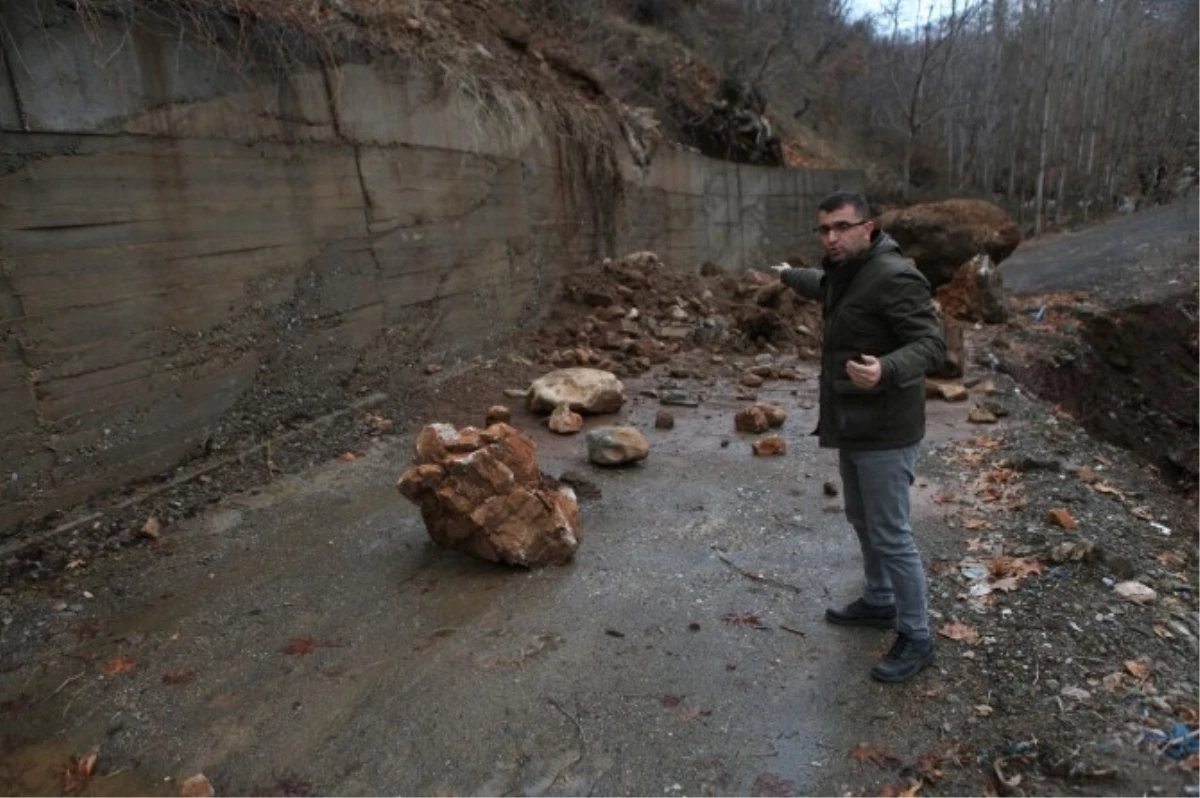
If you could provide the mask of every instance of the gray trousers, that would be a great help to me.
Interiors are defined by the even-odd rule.
[[[913,536],[910,521],[910,490],[913,480],[917,445],[903,448],[867,451],[839,450],[839,467],[843,486],[846,517],[857,533],[862,551],[865,580],[862,598],[870,605],[896,605],[898,631],[919,639],[929,639],[926,575]]]

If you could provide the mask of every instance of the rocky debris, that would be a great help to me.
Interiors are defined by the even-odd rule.
[[[1124,599],[1139,604],[1145,604],[1154,602],[1157,598],[1156,592],[1151,588],[1137,581],[1124,581],[1115,584],[1113,589],[1115,594]]]
[[[534,441],[503,422],[482,430],[470,426],[458,431],[449,424],[429,424],[417,436],[412,467],[404,472],[397,483],[398,491],[419,506],[429,536],[439,545],[490,561],[530,567],[568,562],[580,544],[579,514],[574,491],[558,486],[539,471]]]
[[[530,337],[529,348],[540,362],[557,367],[596,366],[622,376],[640,375],[655,365],[666,364],[689,377],[704,377],[712,367],[725,365],[711,357],[722,352],[753,353],[786,347],[810,359],[817,357],[817,330],[821,329],[819,304],[802,299],[782,285],[775,275],[750,269],[736,277],[716,268],[702,274],[666,266],[654,252],[637,252],[616,260],[608,259],[566,274],[546,323]],[[689,365],[675,362],[679,354],[702,348],[709,356],[708,362]]]
[[[671,412],[664,410],[660,410],[656,412],[655,424],[655,428],[661,430],[669,430],[674,428],[675,424],[675,420],[674,416]]]
[[[878,220],[878,225],[898,242],[904,255],[912,259],[935,289],[951,281],[959,267],[981,254],[987,255],[997,266],[1016,249],[1021,239],[1018,227],[1004,210],[986,201],[967,199],[954,199],[936,203],[917,205],[885,212]]]
[[[1067,530],[1073,530],[1078,529],[1078,523],[1065,508],[1054,508],[1049,511],[1047,515],[1047,522]]]
[[[196,774],[181,782],[179,794],[183,798],[213,798],[215,795],[215,791],[208,778],[203,774]]]
[[[969,397],[969,392],[962,384],[926,379],[926,398],[939,398],[949,402],[955,402],[966,401]]]
[[[761,406],[756,404],[739,411],[735,416],[735,429],[739,432],[758,434],[766,431],[771,426],[766,414]]]
[[[659,400],[662,405],[687,407],[699,407],[699,401],[697,397],[684,391],[674,390],[664,390],[659,397]]]
[[[1001,323],[1007,320],[1007,301],[1001,271],[986,254],[979,254],[956,270],[951,280],[936,290],[936,298],[945,316],[970,322]]]
[[[996,415],[988,409],[981,406],[975,406],[969,413],[967,419],[970,423],[979,424],[992,424],[997,423],[998,419]]]
[[[577,433],[582,429],[583,423],[582,417],[571,409],[569,404],[564,402],[555,408],[548,420],[548,428],[553,432],[564,435]]]
[[[632,427],[621,427],[614,426],[598,428],[589,431],[586,437],[588,461],[603,466],[614,466],[634,463],[645,459],[649,452],[649,445],[640,431]]]
[[[550,412],[565,404],[573,411],[590,414],[605,414],[618,412],[625,401],[624,387],[618,378],[610,372],[591,368],[567,368],[551,372],[533,381],[528,391],[528,406],[532,412]]]
[[[784,156],[781,140],[766,116],[767,106],[765,98],[755,86],[726,76],[719,82],[712,97],[700,102],[683,97],[672,98],[680,107],[678,112],[685,141],[710,157],[728,161],[767,166],[784,166]]]
[[[506,405],[494,405],[488,409],[486,417],[485,427],[489,427],[497,423],[510,423],[511,419],[511,411]]]
[[[782,456],[786,454],[786,441],[781,435],[768,435],[752,443],[752,449],[755,456]]]

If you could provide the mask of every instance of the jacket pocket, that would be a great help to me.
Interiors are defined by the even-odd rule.
[[[885,391],[877,390],[865,392],[852,386],[850,390],[841,389],[835,383],[834,390],[835,396],[833,418],[836,436],[839,440],[864,442],[883,439],[887,432],[889,421],[888,404],[888,396]]]

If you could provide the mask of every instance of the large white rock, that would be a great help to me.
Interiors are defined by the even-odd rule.
[[[616,413],[625,402],[624,386],[614,374],[604,370],[580,367],[562,369],[545,374],[532,383],[527,394],[529,409],[535,412],[550,412],[562,404],[567,404],[573,411],[590,414]]]

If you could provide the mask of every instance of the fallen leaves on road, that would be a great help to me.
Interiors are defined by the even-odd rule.
[[[990,525],[986,519],[979,517],[968,517],[963,519],[963,527],[968,530],[972,530],[988,528]]]
[[[1068,530],[1074,530],[1078,528],[1078,523],[1065,508],[1054,508],[1049,511],[1047,515],[1047,522]]]
[[[296,638],[292,640],[282,649],[282,653],[295,656],[301,656],[309,654],[315,650],[316,644],[312,637],[305,637],[303,638]]]
[[[1151,664],[1147,658],[1143,657],[1137,659],[1124,661],[1124,665],[1129,674],[1140,681],[1144,681],[1149,678],[1151,671]]]
[[[980,636],[978,630],[958,621],[946,624],[937,630],[938,634],[951,640],[964,642],[973,645],[979,641]]]
[[[786,779],[775,773],[766,772],[761,774],[756,778],[749,795],[756,798],[788,798],[797,795],[797,786],[795,782]]]
[[[113,675],[132,672],[135,668],[135,661],[129,657],[119,656],[105,664],[103,669],[106,674]]]
[[[186,669],[177,669],[169,671],[162,676],[162,683],[169,685],[180,685],[190,682],[194,676],[194,672]]]
[[[1097,482],[1099,478],[1095,471],[1091,468],[1087,466],[1081,466],[1074,471],[1077,478],[1086,484],[1093,484]]]
[[[880,789],[879,795],[891,798],[912,798],[918,795],[920,790],[924,785],[924,781],[919,778],[902,789],[893,785],[886,785]]]
[[[193,776],[185,780],[182,784],[180,790],[180,794],[181,798],[213,798],[215,792],[207,777],[201,773]]]
[[[988,560],[991,575],[996,578],[1011,577],[1018,579],[1022,579],[1032,575],[1037,575],[1043,573],[1045,569],[1044,564],[1039,560],[1032,558],[1007,557],[999,555]]]
[[[757,614],[751,613],[731,613],[721,616],[721,620],[730,626],[747,627],[762,630],[770,628],[763,623]]]
[[[98,757],[99,747],[94,747],[81,757],[72,757],[70,761],[63,769],[61,774],[63,793],[72,793],[80,791],[86,787],[92,778]]]
[[[900,764],[900,760],[886,750],[877,748],[864,743],[860,743],[848,753],[847,758],[860,763],[869,762],[882,769]]]
[[[1124,500],[1125,497],[1123,492],[1106,482],[1097,482],[1092,484],[1092,488],[1096,491],[1103,494],[1116,496],[1119,499]]]

